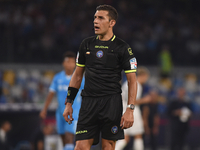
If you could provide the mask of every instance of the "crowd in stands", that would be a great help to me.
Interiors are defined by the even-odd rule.
[[[67,50],[77,51],[82,40],[87,37],[94,35],[93,26],[93,16],[95,12],[95,8],[100,4],[111,4],[119,11],[119,18],[114,30],[116,35],[126,41],[132,47],[139,62],[144,65],[158,65],[158,58],[164,44],[168,45],[174,64],[181,66],[199,66],[200,64],[198,56],[200,55],[200,15],[198,5],[198,1],[192,0],[179,1],[141,0],[132,1],[128,0],[75,0],[71,1],[57,0],[38,0],[30,1],[12,0],[10,1],[1,1],[0,8],[0,50],[0,62],[35,63],[56,63],[61,62],[60,56]]]
[[[5,70],[0,73],[0,79],[1,87],[2,91],[0,95],[0,104],[7,103],[11,103],[9,104],[18,103],[30,103],[39,104],[43,105],[46,96],[48,92],[49,86],[52,80],[54,75],[58,71],[52,70],[45,70],[46,69],[40,70],[35,69],[31,70],[25,70],[20,69],[16,70]],[[175,74],[168,77],[160,77],[159,73],[151,76],[149,81],[144,87],[144,94],[152,90],[156,90],[161,97],[165,97],[160,99],[159,104],[160,102],[159,109],[160,113],[164,113],[168,103],[172,99],[176,97],[176,90],[181,87],[185,87],[187,97],[186,97],[188,101],[192,103],[192,108],[194,112],[199,113],[200,111],[200,88],[199,75],[197,74],[190,73],[184,72],[186,73]],[[127,79],[125,79],[125,77],[123,81]]]
[[[37,70],[32,70],[29,72],[25,70],[21,70],[15,71],[11,70],[7,70],[2,73],[1,74],[2,95],[0,97],[0,103],[42,103],[43,105],[46,96],[48,92],[49,87],[55,73],[55,71],[44,71],[44,72]]]

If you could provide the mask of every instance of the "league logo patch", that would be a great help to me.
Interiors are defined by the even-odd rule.
[[[130,58],[130,63],[131,69],[137,69],[137,62],[135,57],[131,59]]]
[[[103,57],[103,52],[104,51],[100,50],[98,52],[97,50],[96,56],[99,58]]]
[[[113,126],[111,129],[111,131],[114,135],[115,134],[118,132],[118,127],[117,126]]]

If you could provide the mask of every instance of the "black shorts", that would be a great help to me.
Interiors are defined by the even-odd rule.
[[[121,119],[122,115],[122,101],[121,94],[114,94],[116,95],[111,95],[107,96],[94,98],[95,97],[83,97],[82,102],[81,108],[79,113],[79,117],[77,125],[76,134],[76,141],[81,140],[90,139],[94,139],[94,141],[93,145],[94,145],[98,144],[99,140],[100,132],[103,139],[112,140],[117,141],[115,140],[124,139],[124,131],[121,129],[120,124]]]

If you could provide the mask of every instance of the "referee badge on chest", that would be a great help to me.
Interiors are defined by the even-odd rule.
[[[111,129],[111,131],[114,135],[115,134],[118,132],[118,127],[117,126],[113,126]]]
[[[100,50],[96,52],[96,56],[99,58],[102,58],[104,54],[102,50]]]

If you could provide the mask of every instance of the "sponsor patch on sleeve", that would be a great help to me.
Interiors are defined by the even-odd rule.
[[[130,58],[130,63],[131,69],[137,69],[137,62],[135,57],[131,59]]]

